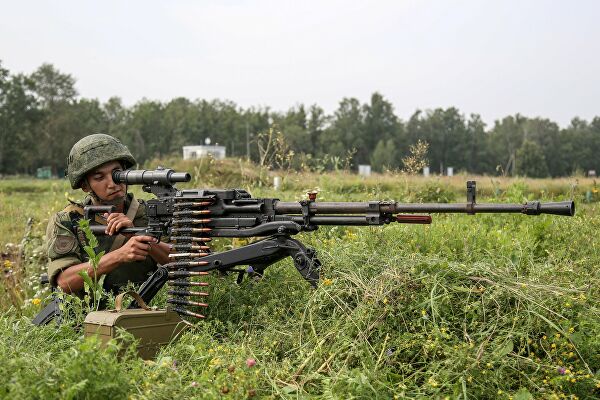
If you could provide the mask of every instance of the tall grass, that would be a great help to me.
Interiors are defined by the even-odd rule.
[[[235,277],[210,276],[209,318],[165,348],[153,362],[136,359],[131,350],[120,358],[116,346],[102,352],[95,341],[83,340],[74,320],[60,327],[32,328],[28,319],[38,311],[45,293],[35,281],[44,264],[41,248],[47,214],[62,207],[67,189],[61,182],[0,181],[1,245],[16,244],[4,254],[22,276],[15,282],[24,302],[14,304],[4,282],[0,289],[0,345],[4,350],[0,355],[0,397],[25,398],[230,398],[266,397],[301,398],[597,398],[600,394],[600,271],[599,209],[592,192],[591,203],[585,193],[594,191],[593,180],[514,180],[479,178],[481,201],[521,201],[525,198],[563,199],[573,196],[579,201],[576,217],[500,215],[438,215],[431,226],[394,225],[372,228],[333,227],[299,235],[302,241],[316,248],[324,265],[322,281],[317,289],[310,289],[287,260],[269,268],[263,280],[235,284]],[[465,177],[428,179],[402,176],[377,176],[365,179],[343,173],[285,175],[283,193],[269,188],[270,174],[255,171],[252,179],[237,165],[209,165],[214,173],[201,175],[193,186],[218,186],[221,179],[252,189],[253,195],[294,199],[302,197],[304,190],[319,187],[321,200],[395,199],[409,201],[462,201]],[[16,257],[29,215],[35,219],[21,262]],[[19,186],[42,187],[47,191],[13,190]],[[161,292],[156,301],[159,305],[166,295]]]

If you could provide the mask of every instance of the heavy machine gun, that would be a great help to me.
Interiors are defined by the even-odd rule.
[[[394,223],[431,224],[431,215],[413,215],[421,213],[520,213],[528,215],[548,214],[574,216],[575,208],[573,201],[545,203],[534,201],[518,204],[476,203],[476,182],[467,181],[467,202],[446,204],[430,203],[401,203],[389,201],[351,202],[318,202],[316,192],[309,192],[307,199],[297,202],[286,202],[273,198],[254,198],[244,189],[176,189],[174,184],[191,181],[191,175],[159,167],[155,170],[130,170],[113,172],[113,182],[131,185],[143,185],[143,190],[156,196],[146,202],[148,225],[144,227],[123,229],[118,233],[148,235],[172,244],[171,262],[162,266],[139,288],[139,294],[147,304],[165,284],[169,285],[169,302],[180,315],[198,318],[205,318],[197,309],[207,307],[206,303],[195,298],[209,295],[196,288],[207,286],[201,279],[211,271],[238,273],[238,283],[245,275],[261,276],[267,267],[287,257],[291,257],[297,270],[313,287],[318,283],[320,262],[314,249],[305,246],[293,236],[301,232],[312,231],[323,225],[370,226]],[[265,238],[241,247],[219,252],[211,252],[209,244],[213,238],[243,238],[262,237]],[[93,214],[111,211],[110,206],[88,206],[85,210],[86,218],[94,221]],[[89,225],[95,234],[104,234],[105,225]],[[138,307],[134,301],[129,307]]]

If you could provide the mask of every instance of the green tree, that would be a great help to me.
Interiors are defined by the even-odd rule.
[[[134,105],[131,113],[131,117],[127,126],[124,137],[120,137],[131,149],[135,155],[138,162],[142,163],[154,157],[159,157],[168,154],[171,149],[165,149],[162,144],[166,137],[163,125],[164,121],[163,114],[164,106],[161,102],[146,100],[142,100]]]
[[[286,142],[295,153],[312,154],[314,151],[310,135],[307,129],[307,115],[303,105],[299,105],[298,107],[289,109],[285,114],[279,115],[275,115],[273,119],[283,134]]]
[[[494,126],[490,132],[488,144],[489,156],[492,164],[496,166],[500,166],[506,174],[511,174],[515,172],[514,163],[517,151],[521,146],[525,137],[525,125],[527,118],[517,113],[515,116],[508,116],[499,121],[495,121]]]
[[[38,153],[42,148],[36,140],[36,127],[42,116],[37,102],[32,92],[32,83],[29,78],[21,74],[13,76],[10,75],[9,71],[3,68],[0,62],[0,174],[32,173],[36,164]]]
[[[572,173],[577,170],[581,170],[585,172],[589,170],[594,170],[598,173],[600,170],[600,139],[600,118],[596,117],[590,123],[575,117],[566,129],[561,131],[561,150],[564,154],[564,158],[569,161],[569,168],[568,173]]]
[[[122,100],[118,97],[110,97],[106,103],[102,104],[101,108],[104,115],[104,119],[106,124],[106,133],[116,137],[122,137],[126,136],[125,131],[130,118],[130,111],[122,104]]]
[[[466,128],[468,140],[466,147],[466,152],[467,158],[465,166],[467,171],[474,173],[495,173],[495,166],[490,162],[489,151],[489,142],[488,134],[485,129],[485,125],[479,114],[472,114],[466,124]]]
[[[348,150],[364,148],[366,145],[366,140],[363,133],[364,115],[364,111],[357,99],[353,98],[344,98],[340,103],[337,110],[335,111],[331,126],[329,126],[321,137],[320,144],[323,154],[344,158],[347,154]],[[369,160],[370,151],[366,152],[363,151],[361,157],[355,156],[352,162],[353,164],[362,163],[367,163]]]
[[[327,116],[322,108],[316,105],[312,105],[309,110],[309,114],[307,122],[307,130],[311,148],[312,149],[311,154],[318,157],[322,156],[323,152],[319,145],[321,137],[324,133],[330,118]]]
[[[185,98],[179,97],[168,102],[164,108],[162,125],[164,128],[164,133],[161,141],[159,145],[165,154],[177,154],[181,155],[182,147],[186,145],[203,144],[205,138],[201,138],[200,125],[200,110],[191,102]]]
[[[76,101],[77,92],[75,88],[75,80],[71,75],[63,73],[50,64],[43,64],[29,76],[32,87],[32,92],[40,105],[43,117],[36,126],[37,143],[40,150],[37,157],[38,165],[50,165],[56,173],[64,170],[66,163],[66,158],[71,147],[79,138],[102,129],[102,125],[94,127],[81,123],[90,116],[79,116],[78,111],[87,112],[88,100],[82,100],[82,104]]]
[[[541,147],[547,164],[549,174],[552,176],[559,176],[568,174],[570,171],[570,163],[568,158],[570,143],[564,141],[564,137],[561,133],[561,131],[557,124],[547,119],[537,118],[527,119],[524,124],[524,139],[533,141]]]
[[[396,165],[396,159],[395,148],[393,139],[389,139],[385,142],[382,138],[377,144],[371,156],[371,165],[374,170],[378,172],[382,172],[388,169],[394,168]]]
[[[406,127],[406,133],[410,143],[414,144],[419,140],[429,143],[429,160],[433,169],[439,168],[440,173],[444,173],[446,168],[451,166],[457,169],[466,169],[468,156],[470,151],[469,134],[463,117],[455,107],[444,109],[436,109],[432,111],[423,112],[419,110],[412,115]]]
[[[51,110],[53,106],[59,103],[68,103],[73,101],[78,94],[75,88],[75,79],[69,74],[62,73],[51,64],[42,64],[37,70],[32,73],[30,77],[33,83],[33,90],[38,98],[40,103],[43,108]]]
[[[548,177],[549,173],[544,154],[540,145],[528,139],[522,143],[516,154],[516,170],[519,175],[536,178]]]
[[[239,112],[241,113],[242,133],[240,140],[241,147],[240,155],[249,156],[250,160],[258,161],[259,159],[258,147],[256,145],[256,141],[259,133],[268,131],[269,127],[269,122],[270,112],[268,108],[250,108]]]
[[[368,155],[375,151],[376,147],[381,143],[388,144],[390,149],[386,150],[387,154],[395,154],[395,148],[401,145],[401,126],[396,115],[394,113],[392,104],[388,101],[380,94],[376,92],[371,95],[370,103],[363,106],[364,120],[364,127],[361,133],[363,145],[357,148],[357,152],[356,156],[357,160],[362,161],[369,158]],[[386,161],[385,167],[397,167],[398,165],[395,155],[394,158]],[[375,159],[381,157],[380,152]]]

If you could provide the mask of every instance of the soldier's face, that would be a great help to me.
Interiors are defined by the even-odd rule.
[[[114,202],[120,199],[125,199],[125,194],[126,188],[125,184],[115,184],[112,178],[112,172],[123,170],[121,163],[117,161],[112,161],[102,165],[86,175],[86,180],[82,184],[82,189],[86,192],[92,191],[102,200],[110,202]]]

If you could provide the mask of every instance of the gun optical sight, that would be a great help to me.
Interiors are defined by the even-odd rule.
[[[112,175],[114,182],[118,184],[122,183],[130,185],[138,184],[151,185],[153,184],[172,185],[179,182],[189,182],[191,179],[191,174],[183,172],[178,173],[171,169],[159,168],[153,171],[149,170],[136,170],[114,171]]]

